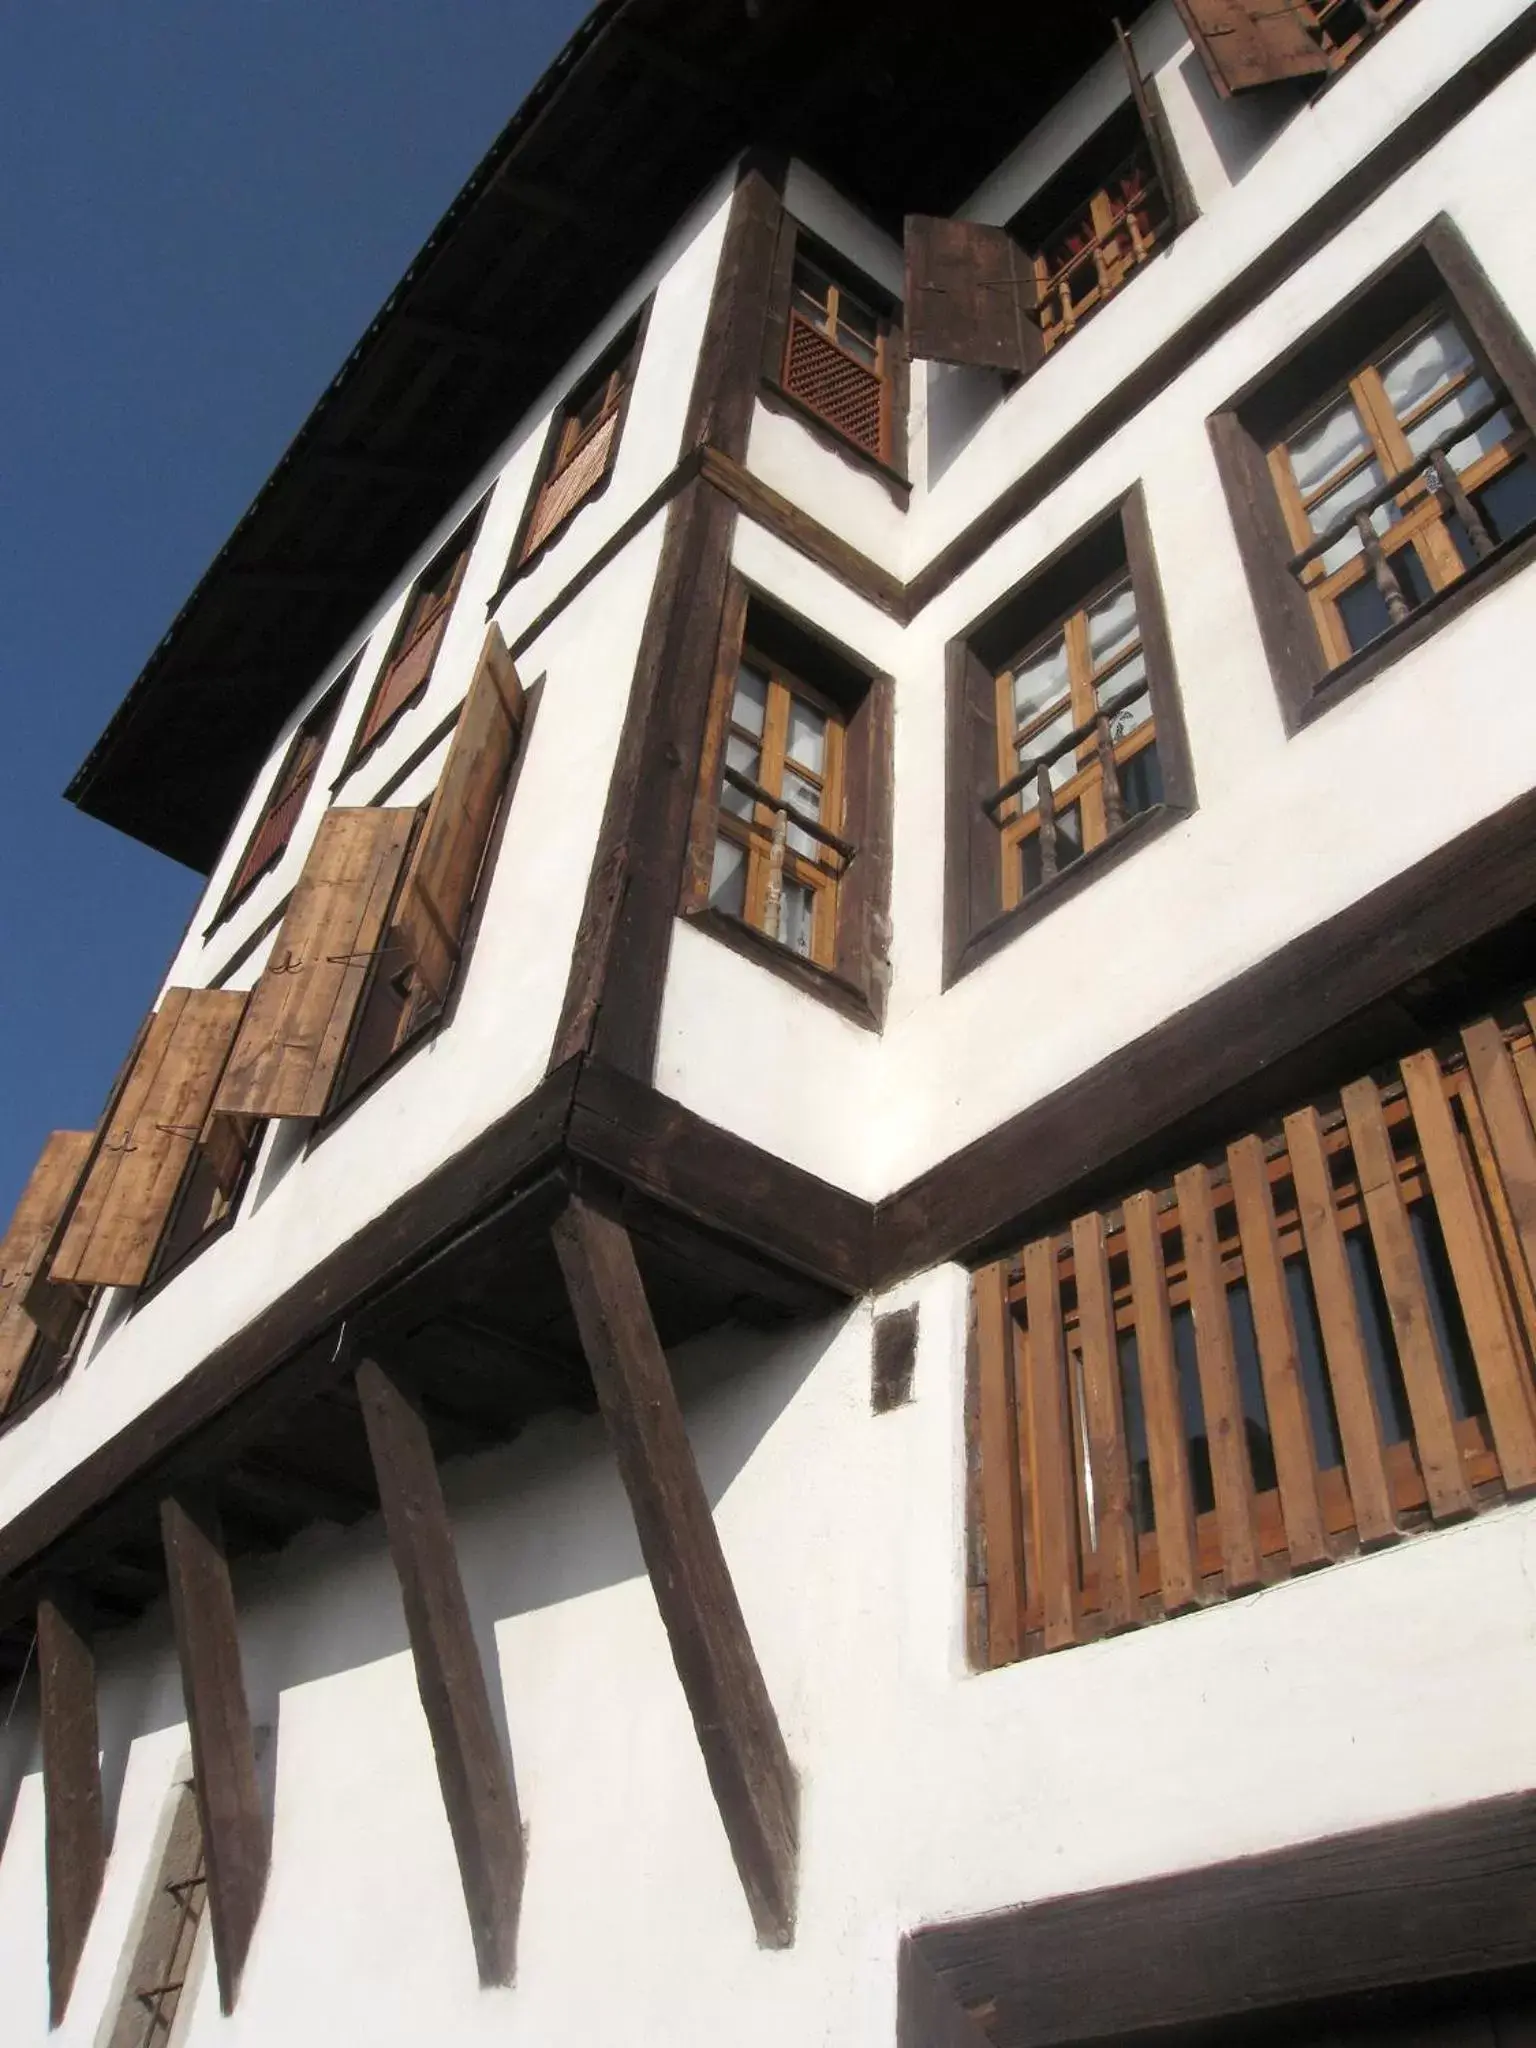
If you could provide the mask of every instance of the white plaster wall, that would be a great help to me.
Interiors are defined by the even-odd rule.
[[[913,1404],[879,1419],[869,1414],[870,1310],[773,1338],[727,1329],[676,1356],[690,1431],[752,1636],[803,1787],[798,1935],[788,1952],[757,1949],[609,1451],[596,1420],[552,1419],[507,1450],[447,1470],[469,1602],[506,1719],[529,1846],[516,1987],[481,1993],[391,1571],[375,1524],[312,1534],[238,1584],[252,1712],[271,1729],[275,1834],[271,1876],[236,2016],[222,2022],[206,1971],[186,2039],[321,2048],[338,2040],[682,2048],[728,2040],[745,2048],[890,2048],[898,1935],[919,1922],[1165,1872],[1532,1785],[1536,1758],[1524,1705],[1536,1680],[1536,1507],[1511,1508],[1235,1603],[993,1674],[968,1674],[962,1649],[964,1275],[944,1268],[901,1290],[922,1317]],[[105,1656],[103,1740],[109,1783],[123,1788],[106,1886],[58,2048],[94,2042],[120,1964],[166,1792],[187,1746],[162,1614]],[[10,2048],[46,2040],[41,1799],[29,1706],[0,1740],[0,1788],[21,1784],[0,1862],[0,1965]]]

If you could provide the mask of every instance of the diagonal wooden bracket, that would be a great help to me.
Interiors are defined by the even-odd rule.
[[[50,2025],[57,2027],[63,2020],[102,1884],[105,1850],[94,1650],[85,1621],[62,1591],[52,1588],[38,1601],[37,1628],[45,1814]]]
[[[432,1445],[420,1410],[391,1374],[371,1359],[361,1361],[355,1377],[390,1548],[400,1586],[422,1705],[428,1722],[447,1816],[455,1844],[482,1984],[509,1984],[513,1978],[525,1855],[515,1786],[499,1744],[483,1665],[477,1649]]]
[[[798,1837],[798,1792],[795,1776],[736,1595],[646,1297],[630,1238],[623,1227],[574,1197],[552,1233],[604,1418],[635,1519],[639,1539],[717,1803],[762,1944],[787,1947],[793,1936]]]

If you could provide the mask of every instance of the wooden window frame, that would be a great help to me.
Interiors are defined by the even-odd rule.
[[[760,393],[766,405],[795,417],[825,445],[880,478],[903,510],[910,492],[908,441],[910,369],[902,301],[784,210],[780,219],[765,328]],[[850,292],[874,313],[880,325],[880,376],[882,384],[883,426],[882,451],[874,455],[786,386],[786,372],[795,321],[803,318],[794,305],[796,267],[802,258],[824,272],[834,288]]]
[[[554,409],[504,572],[487,609],[492,611],[512,585],[543,559],[551,547],[564,535],[579,512],[605,492],[617,465],[644,348],[653,301],[650,297]],[[601,469],[531,547],[530,544],[546,494],[610,420],[613,424]],[[597,413],[584,428],[578,425],[579,412],[599,387],[605,395]]]
[[[1296,732],[1420,643],[1470,603],[1536,558],[1536,527],[1498,545],[1366,646],[1331,662],[1313,598],[1289,568],[1298,548],[1269,461],[1271,449],[1311,417],[1354,376],[1438,311],[1450,313],[1489,384],[1507,395],[1507,409],[1528,433],[1536,427],[1536,357],[1450,217],[1442,215],[1361,285],[1343,306],[1311,330],[1209,420],[1207,424],[1286,728]],[[1411,517],[1389,531],[1393,549],[1413,539]]]
[[[420,703],[428,692],[474,550],[487,501],[483,497],[415,578],[341,770],[332,785],[333,792],[370,756],[406,713]],[[435,632],[438,640],[430,664],[411,692],[375,724],[376,711],[388,692],[395,672],[425,636]],[[439,599],[424,610],[419,601],[424,586],[450,560],[453,564],[449,580]]]
[[[944,986],[949,986],[1091,882],[1194,810],[1196,798],[1183,712],[1142,486],[1137,486],[1088,524],[947,646],[947,687]],[[1011,778],[1003,772],[1013,729],[1004,734],[1002,675],[1015,651],[1039,645],[1090,600],[1130,573],[1151,702],[1151,720],[1114,748],[1117,763],[1150,742],[1137,736],[1149,726],[1156,735],[1164,799],[1098,835],[1096,843],[1021,900],[1005,899],[1004,855],[1011,842],[1008,827],[993,824],[996,794]],[[1086,760],[1070,788],[1088,795],[1095,771]]]
[[[692,924],[860,1023],[877,1030],[883,1020],[889,943],[892,705],[892,682],[733,572],[729,579],[693,811],[680,911]],[[834,815],[822,825],[853,850],[834,879],[810,876],[811,864],[786,851],[785,872],[818,890],[815,957],[803,957],[754,923],[711,906],[707,900],[716,839],[722,834],[743,844],[754,835],[758,856],[749,870],[750,904],[763,896],[765,870],[760,863],[776,815],[759,804],[751,824],[733,819],[722,825],[721,797],[725,744],[739,667],[749,649],[756,663],[771,670],[781,686],[830,713],[825,789],[834,795]],[[769,758],[769,774],[777,774],[784,755],[780,733],[776,759]],[[773,753],[774,733],[768,730],[765,757]],[[834,848],[826,867],[839,864]]]
[[[346,694],[362,657],[358,654],[320,698],[293,735],[221,904],[202,935],[206,938],[242,904],[285,855],[318,775],[324,753]],[[281,836],[270,833],[273,820],[286,810]],[[313,742],[313,750],[306,762],[303,756]],[[269,835],[269,843],[263,846],[264,835]]]

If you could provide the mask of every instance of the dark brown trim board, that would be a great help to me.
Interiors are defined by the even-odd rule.
[[[626,1230],[582,1201],[575,1199],[552,1233],[592,1375],[712,1788],[762,1945],[786,1947],[793,1937],[798,1838],[798,1787],[717,1534]]]
[[[455,1845],[482,1984],[508,1984],[513,1979],[524,1870],[523,1834],[514,1784],[498,1741],[485,1672],[478,1652],[431,1440],[419,1408],[391,1374],[370,1359],[358,1366],[356,1383],[392,1559],[398,1576],[422,1705],[430,1731],[444,1803]]]
[[[745,460],[773,282],[774,255],[783,216],[782,191],[789,163],[752,154],[742,161],[733,197],[684,430],[684,450],[708,445],[736,463]]]
[[[253,1733],[240,1656],[237,1616],[221,1528],[212,1501],[189,1495],[166,1497],[160,1511],[173,1626],[183,1682],[207,1869],[207,1895],[223,2012],[232,2013],[264,1893],[270,1857],[270,1836],[257,1782]]]
[[[1202,1112],[1240,1084],[1260,1089],[1271,1069],[1536,902],[1536,797],[1527,793],[1337,914],[925,1173],[877,1205],[872,1284],[878,1287],[942,1259],[979,1261],[1087,1205],[1096,1194],[1143,1174],[1153,1147],[1164,1165]],[[1263,1114],[1250,1099],[1245,1115]]]
[[[1231,2038],[1198,2030],[1303,2007],[1343,2017],[1354,1999],[1460,1981],[1467,1990],[1497,1985],[1502,1975],[1536,1966],[1536,1794],[1524,1792],[1171,1876],[918,1930],[903,1939],[899,1965],[899,2048],[1070,2048],[1087,2043]]]
[[[53,1588],[38,1602],[37,1646],[44,1787],[50,2025],[56,2028],[63,2020],[101,1887],[106,1857],[99,1750],[95,1656],[85,1620],[62,1591]]]

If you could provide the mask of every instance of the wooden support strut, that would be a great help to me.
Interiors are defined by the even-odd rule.
[[[102,1883],[106,1855],[100,1768],[95,1660],[87,1629],[63,1595],[50,1592],[38,1601],[37,1632],[44,1784],[50,2025],[56,2028],[63,2020]]]
[[[381,1365],[365,1358],[357,1369],[356,1382],[392,1558],[399,1581],[420,1696],[429,1727],[446,1811],[456,1850],[482,1984],[509,1984],[513,1979],[525,1860],[523,1833],[513,1778],[498,1740],[484,1666],[478,1653],[431,1441],[419,1407]]]
[[[640,1544],[694,1723],[713,1791],[762,1945],[787,1946],[792,1940],[798,1840],[798,1800],[795,1776],[745,1623],[685,1428],[627,1231],[575,1197],[553,1227],[553,1237],[601,1408],[635,1518]]]
[[[270,1858],[270,1837],[258,1790],[253,1734],[240,1657],[237,1618],[222,1531],[213,1505],[185,1495],[163,1498],[160,1517],[168,1575],[172,1621],[181,1668],[206,1858],[208,1895],[222,2011],[232,2013],[263,1896]]]

